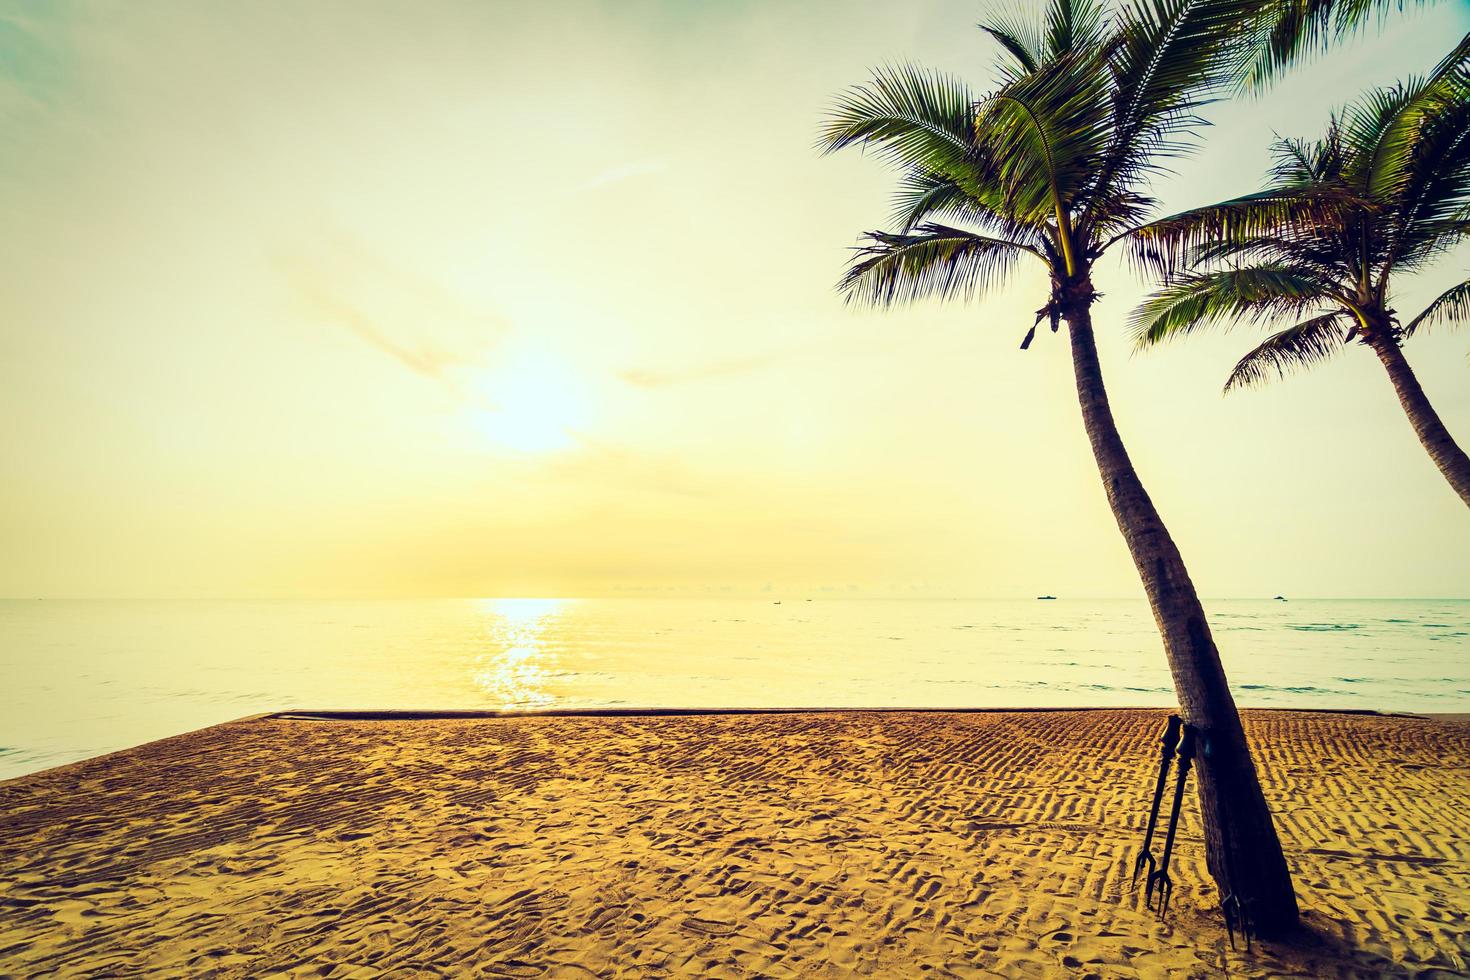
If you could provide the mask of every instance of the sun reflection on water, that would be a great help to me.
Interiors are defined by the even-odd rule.
[[[555,696],[547,689],[556,654],[545,646],[546,632],[569,601],[560,599],[487,599],[478,603],[486,621],[484,627],[491,649],[477,658],[473,681],[492,703],[500,707],[536,707],[551,703]]]

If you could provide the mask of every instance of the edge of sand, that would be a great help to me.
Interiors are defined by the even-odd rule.
[[[241,721],[273,719],[285,720],[370,721],[543,717],[636,717],[793,714],[875,713],[929,714],[1042,713],[1101,711],[1172,711],[1170,706],[1093,706],[905,707],[899,706],[709,707],[633,707],[517,709],[293,709],[258,714],[220,724],[231,724]],[[1470,717],[1360,708],[1321,708],[1271,707],[1241,709],[1247,711],[1292,712],[1326,714],[1367,715],[1385,717]]]
[[[94,764],[122,754],[135,752],[168,740],[185,737],[219,727],[268,720],[332,722],[337,721],[372,722],[579,717],[627,718],[632,717],[733,716],[866,713],[915,714],[1054,713],[1108,711],[1171,711],[1171,706],[1093,706],[967,707],[890,707],[820,706],[798,707],[637,707],[510,709],[290,709],[256,713],[196,728],[92,756],[1,779],[0,786],[44,774],[54,774],[73,767]],[[1250,712],[1275,712],[1418,718],[1448,721],[1470,721],[1470,712],[1400,712],[1361,708],[1322,708],[1272,707],[1241,709]]]

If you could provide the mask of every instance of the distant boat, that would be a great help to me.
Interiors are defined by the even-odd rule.
[[[1284,596],[1280,595],[1276,595],[1273,600],[1280,601],[1289,601]]]
[[[777,600],[772,603],[777,605],[781,604],[781,601],[780,600]]]
[[[1035,597],[1039,600],[1055,600],[1057,596],[1051,595],[1042,595]]]

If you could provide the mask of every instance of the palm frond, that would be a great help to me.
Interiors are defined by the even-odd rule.
[[[1341,142],[1346,156],[1343,176],[1355,189],[1380,201],[1391,196],[1404,160],[1411,151],[1418,115],[1413,111],[1425,82],[1411,79],[1395,85],[1368,90],[1342,110],[1340,128]]]
[[[1114,64],[1120,99],[1119,128],[1127,131],[1155,114],[1176,112],[1183,105],[1195,104],[1198,98],[1229,77],[1232,66],[1221,55],[1232,47],[1241,24],[1248,21],[1261,4],[1247,0],[1135,0],[1124,8],[1118,32],[1124,41]]]
[[[1096,0],[1051,0],[1045,15],[1044,50],[1049,60],[1056,60],[1075,52],[1097,47],[1103,43],[1102,30],[1104,22],[1104,7]]]
[[[1009,215],[972,196],[954,180],[944,175],[925,171],[909,171],[901,177],[893,199],[892,221],[901,233],[907,233],[924,223],[941,222],[1035,247],[1044,247],[1047,242],[1037,226],[1018,223]]]
[[[1336,282],[1352,274],[1341,253],[1340,244],[1335,238],[1335,227],[1327,226],[1312,233],[1291,236],[1268,233],[1257,236],[1247,235],[1203,241],[1190,252],[1189,262],[1196,267],[1209,266],[1218,267],[1221,262],[1296,266],[1329,282]]]
[[[1314,276],[1290,267],[1264,265],[1183,275],[1152,294],[1132,313],[1130,329],[1137,346],[1146,347],[1220,323],[1241,320],[1266,321],[1300,315],[1329,300],[1326,284]]]
[[[1280,0],[1274,3],[1264,4],[1245,35],[1243,46],[1246,55],[1239,68],[1241,86],[1246,89],[1259,91],[1277,79],[1284,69],[1308,55],[1325,49],[1330,42],[1369,24],[1393,10],[1402,10],[1407,4],[1423,5],[1425,0],[1352,0]]]
[[[931,297],[967,299],[999,284],[1012,270],[1017,260],[1036,251],[1020,243],[970,233],[943,225],[925,224],[910,234],[871,232],[864,236],[869,243],[857,250],[857,256],[838,286],[848,300],[876,306],[889,306]]]
[[[1268,176],[1269,185],[1277,189],[1298,188],[1338,179],[1341,175],[1343,156],[1337,118],[1330,117],[1327,135],[1322,140],[1278,139],[1270,146],[1272,164]]]
[[[942,174],[927,171],[911,170],[903,175],[893,197],[892,221],[902,233],[907,233],[917,226],[938,216],[953,216],[956,211],[967,207],[970,199],[956,182]]]
[[[1306,368],[1326,360],[1347,342],[1341,321],[1346,314],[1339,311],[1312,318],[1271,336],[1243,357],[1235,366],[1224,385],[1225,393],[1243,387],[1259,385],[1275,378],[1283,377],[1292,371]]]
[[[1462,323],[1470,320],[1470,279],[1448,289],[1435,299],[1422,311],[1404,325],[1402,332],[1404,336],[1411,336],[1420,329],[1426,329],[1437,323],[1456,321]]]
[[[1470,206],[1470,66],[1462,66],[1435,79],[1416,101],[1413,113],[1416,117],[1413,136],[1393,161],[1391,186],[1385,189],[1393,206],[1387,220],[1389,264],[1414,267],[1449,247],[1463,235],[1464,218]],[[1470,38],[1458,48],[1470,55]]]
[[[1347,216],[1372,207],[1370,203],[1334,185],[1311,185],[1300,188],[1274,189],[1244,196],[1162,218],[1128,231],[1126,239],[1130,256],[1141,267],[1171,277],[1186,261],[1199,258],[1201,250],[1220,250],[1225,243],[1280,241],[1283,245],[1323,227],[1338,224]]]
[[[1428,120],[1464,100],[1465,71],[1470,61],[1470,35],[1466,35],[1423,79],[1412,78],[1392,86],[1370,90],[1343,112],[1342,135],[1344,144],[1356,157],[1358,166],[1346,174],[1371,195],[1384,201],[1393,194],[1414,151],[1421,129]]]
[[[1152,215],[1157,214],[1158,202],[1154,197],[1129,188],[1114,188],[1108,194],[1088,197],[1085,234],[1088,240],[1097,243],[1092,246],[1091,253],[1098,256],[1115,242],[1123,240],[1128,233],[1146,223]]]
[[[1117,31],[1118,45],[1110,60],[1113,83],[1113,141],[1096,180],[1097,196],[1105,196],[1114,186],[1134,186],[1192,148],[1189,136],[1204,125],[1197,111],[1215,99],[1232,76],[1234,46],[1241,28],[1258,10],[1261,0],[1134,0],[1121,10]]]
[[[1005,85],[979,104],[974,126],[976,143],[995,164],[1007,210],[1020,221],[1037,222],[1069,210],[1076,197],[1086,189],[1107,145],[1108,129],[1105,65],[1095,52],[1067,55]]]
[[[972,137],[974,95],[958,77],[913,66],[898,66],[875,70],[869,83],[853,87],[840,96],[820,127],[818,146],[825,154],[853,145],[874,149],[906,169],[921,169],[955,176],[976,163]]]
[[[990,22],[981,22],[977,26],[992,37],[1005,50],[1014,58],[1022,73],[1028,73],[1036,70],[1039,66],[1040,55],[1037,40],[1026,36],[1031,32],[1026,30],[1024,25],[997,19]]]
[[[1369,196],[1385,201],[1396,194],[1423,143],[1424,129],[1465,104],[1470,60],[1470,34],[1465,35],[1426,77],[1367,92],[1343,112],[1342,142],[1352,152],[1355,164],[1345,175]]]

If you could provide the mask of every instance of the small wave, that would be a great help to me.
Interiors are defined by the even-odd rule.
[[[1297,625],[1291,625],[1289,628],[1300,631],[1349,631],[1362,629],[1361,624],[1299,624]]]

